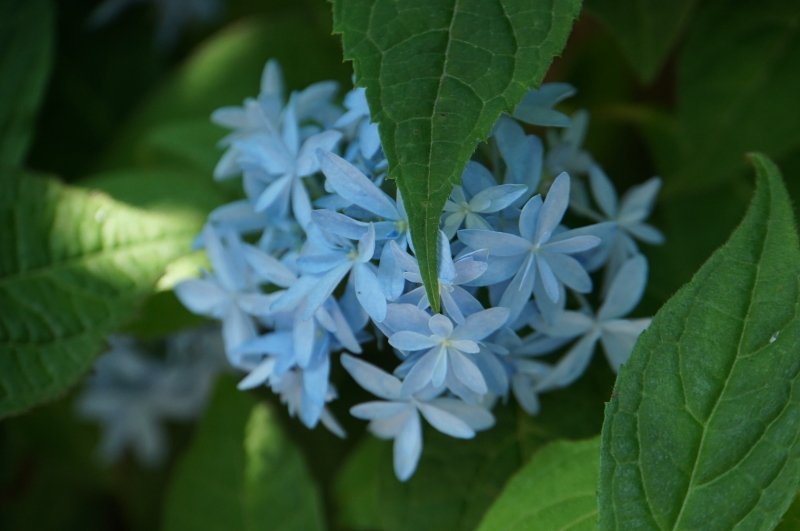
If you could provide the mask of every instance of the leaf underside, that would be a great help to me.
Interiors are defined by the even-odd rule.
[[[342,34],[345,58],[353,61],[358,85],[365,87],[373,121],[379,124],[381,140],[390,168],[390,177],[396,178],[408,212],[410,228],[427,293],[434,309],[438,311],[437,236],[442,209],[454,185],[460,182],[461,175],[478,142],[487,138],[493,125],[503,112],[512,112],[528,90],[541,82],[553,58],[561,52],[580,9],[580,0],[408,0],[401,2],[390,0],[332,0],[334,5],[334,31]]]
[[[797,353],[800,334],[798,274],[800,255],[791,205],[777,167],[762,154],[750,155],[758,175],[758,189],[747,214],[728,242],[711,257],[690,282],[661,309],[640,338],[628,363],[620,371],[613,397],[607,407],[602,439],[599,505],[601,530],[772,530],[800,487],[800,357]]]
[[[169,262],[187,252],[200,223],[194,217],[145,212],[114,201],[104,194],[65,186],[54,180],[30,175],[6,174],[0,177],[0,417],[23,410],[63,392],[88,370],[101,350],[105,337],[133,315],[141,299],[149,293]]]

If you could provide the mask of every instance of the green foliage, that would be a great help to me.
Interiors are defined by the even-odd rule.
[[[8,0],[0,3],[0,167],[21,165],[26,155],[33,135],[33,128],[38,108],[49,76],[54,40],[54,10],[51,0]]]
[[[215,144],[225,135],[225,130],[210,123],[210,114],[220,106],[241,105],[244,98],[257,95],[261,72],[268,58],[276,58],[281,63],[288,90],[299,89],[323,79],[335,79],[347,86],[350,82],[348,69],[342,62],[340,49],[328,28],[324,28],[318,19],[302,11],[288,10],[265,17],[245,18],[219,31],[200,46],[181,66],[174,75],[150,95],[133,115],[131,122],[125,125],[104,162],[105,167],[158,164],[179,162],[185,168],[198,168],[209,174],[222,152]]]
[[[580,0],[417,0],[398,3],[388,0],[352,1],[334,0],[334,30],[343,35],[345,58],[353,60],[358,85],[367,87],[367,96],[373,120],[380,124],[381,142],[390,167],[390,177],[396,178],[408,212],[410,228],[428,297],[436,312],[439,305],[437,269],[437,233],[443,207],[454,185],[459,183],[464,168],[478,142],[485,139],[501,113],[512,111],[531,87],[539,86],[553,58],[561,52],[580,8]]]
[[[251,395],[237,390],[230,379],[222,379],[219,383],[213,400],[200,424],[193,444],[177,468],[167,500],[163,527],[165,531],[192,530],[228,531],[266,529],[277,531],[311,531],[324,529],[321,505],[317,488],[309,476],[301,454],[286,437],[269,407],[256,401]]]
[[[651,81],[660,69],[684,27],[696,3],[696,0],[674,0],[670,1],[656,0],[586,0],[585,8],[598,15],[613,31],[632,65],[641,79],[646,82]]]
[[[534,529],[538,531],[593,531],[597,529],[597,510],[596,491],[599,473],[599,437],[578,442],[555,442],[538,451],[530,462],[523,467],[511,478],[498,499],[490,508],[477,531],[520,531]]]
[[[775,531],[796,531],[800,530],[800,496],[796,496],[789,509],[783,516]]]
[[[800,255],[791,206],[778,169],[763,154],[750,155],[758,173],[758,189],[745,219],[725,246],[715,253],[690,282],[663,307],[638,342],[628,363],[621,369],[606,415],[602,438],[599,504],[601,530],[692,529],[773,529],[800,486],[799,429],[800,360],[796,350],[800,326],[797,316]]]
[[[604,401],[608,398],[613,378],[603,360],[597,359],[588,373],[570,388],[542,396],[542,411],[538,417],[530,417],[521,410],[514,410],[508,406],[498,406],[494,411],[498,423],[490,430],[480,433],[473,440],[456,440],[431,429],[424,432],[423,453],[415,473],[408,482],[400,483],[392,471],[392,443],[369,437],[358,446],[345,464],[335,486],[335,492],[339,505],[341,525],[349,529],[388,531],[473,531],[477,526],[484,513],[501,491],[507,480],[540,448],[551,441],[561,439],[584,439],[598,434],[602,421]]]
[[[665,193],[707,187],[724,182],[746,169],[742,152],[759,149],[775,159],[800,146],[800,108],[797,104],[797,95],[800,91],[800,71],[797,59],[800,55],[800,4],[781,0],[730,2],[723,0],[713,0],[705,3],[698,12],[679,60],[678,71],[678,136],[681,166],[675,175],[669,175],[665,183]]]
[[[23,410],[63,392],[88,370],[102,347],[105,337],[130,318],[143,298],[149,293],[169,262],[186,252],[198,228],[198,220],[178,213],[151,213],[116,202],[103,194],[65,186],[54,180],[31,175],[7,175],[0,179],[0,340],[0,417]]]

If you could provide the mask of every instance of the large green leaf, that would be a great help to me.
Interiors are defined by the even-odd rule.
[[[409,0],[401,3],[390,0],[334,0],[334,29],[343,35],[345,58],[353,60],[358,85],[367,87],[367,96],[373,120],[379,123],[382,145],[389,163],[391,177],[396,178],[406,204],[412,236],[428,297],[438,312],[437,233],[443,207],[454,185],[459,183],[464,168],[479,141],[485,139],[501,113],[512,112],[528,90],[541,82],[554,56],[561,52],[580,8],[580,0]]]
[[[726,181],[734,174],[745,170],[744,151],[759,150],[774,158],[782,157],[800,144],[800,107],[797,103],[797,96],[800,92],[800,69],[797,64],[800,53],[800,3],[778,0],[729,2],[725,0],[710,0],[699,9],[680,57],[678,68],[678,114],[681,169],[677,174],[666,175],[665,193],[669,194],[688,189],[706,187]]]
[[[797,353],[800,324],[798,318],[800,253],[791,206],[778,169],[764,155],[751,155],[758,174],[758,188],[747,215],[730,239],[661,310],[639,340],[628,363],[621,369],[603,426],[599,502],[601,530],[696,529],[708,530],[773,529],[800,487],[800,357]]]
[[[611,29],[619,41],[622,48],[642,80],[646,82],[651,81],[659,70],[685,25],[697,0],[586,0],[585,7],[590,11],[598,15]]]
[[[290,531],[311,531],[324,529],[320,497],[315,485],[309,476],[302,456],[286,437],[269,407],[256,401],[251,395],[238,391],[228,378],[220,380],[214,397],[199,427],[193,444],[177,468],[167,500],[163,527],[165,531],[193,530],[226,531],[251,530]]]
[[[18,165],[23,162],[33,135],[33,128],[37,110],[49,75],[54,41],[54,12],[51,0],[6,0],[0,4],[0,167]]]
[[[531,461],[512,477],[497,500],[488,511],[477,531],[522,531],[526,530],[547,531],[595,531],[597,527],[597,507],[596,494],[599,472],[599,437],[585,441],[575,442],[558,441],[545,447],[535,454]]]
[[[604,359],[596,359],[588,373],[570,388],[542,396],[542,410],[539,416],[532,418],[520,410],[515,411],[507,405],[499,404],[495,409],[498,425],[470,440],[456,440],[431,429],[425,431],[423,453],[415,473],[407,482],[399,483],[392,470],[392,443],[369,437],[348,458],[335,487],[342,525],[349,529],[383,531],[474,531],[486,510],[500,493],[506,482],[532,454],[549,442],[558,439],[584,439],[597,434],[601,425],[603,404],[608,398],[613,377]]]
[[[101,349],[105,337],[132,316],[141,300],[149,293],[169,262],[188,251],[191,241],[199,227],[197,219],[185,215],[148,212],[114,201],[104,194],[64,186],[54,180],[28,175],[5,175],[0,180],[0,417],[22,410],[62,392],[87,371]]]

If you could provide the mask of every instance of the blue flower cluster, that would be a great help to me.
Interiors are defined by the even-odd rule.
[[[83,391],[76,401],[77,412],[82,417],[100,424],[102,432],[100,455],[107,462],[117,461],[129,447],[142,464],[153,466],[162,464],[168,453],[168,442],[164,422],[194,420],[204,409],[218,374],[226,368],[217,326],[207,326],[177,333],[167,337],[164,345],[155,344],[149,349],[130,336],[116,335],[108,337],[110,349],[96,361],[93,375],[88,378]]]
[[[376,124],[371,124],[364,89],[356,88],[344,97],[345,110],[335,105],[336,83],[322,82],[285,96],[279,65],[271,60],[264,70],[260,95],[238,107],[218,109],[211,118],[232,131],[221,141],[226,150],[214,173],[217,180],[241,176],[246,198],[213,211],[198,241],[206,250],[213,270],[176,286],[176,294],[190,311],[222,320],[227,357],[233,366],[248,373],[239,388],[269,385],[309,428],[321,423],[339,436],[345,433],[325,405],[337,396],[329,377],[333,353],[347,351],[339,360],[353,378],[381,400],[353,406],[352,415],[370,421],[369,428],[378,437],[394,439],[394,470],[401,481],[413,475],[422,449],[421,416],[437,430],[462,439],[493,426],[492,405],[512,394],[529,414],[539,412],[538,394],[571,385],[584,371],[599,341],[615,371],[628,357],[636,339],[650,320],[624,318],[640,301],[647,279],[647,262],[638,250],[636,239],[653,245],[664,241],[660,231],[645,223],[661,184],[657,177],[630,190],[619,200],[611,182],[582,146],[589,118],[583,110],[570,117],[552,108],[575,91],[570,85],[555,83],[530,92],[512,116],[503,116],[465,171],[444,209],[439,236],[439,289],[444,313],[432,314],[422,283],[401,195],[391,194]],[[361,354],[363,344],[374,342],[392,347],[399,362],[392,375],[351,354]],[[527,134],[520,121],[548,128],[548,150],[537,136]],[[585,295],[592,292],[595,271],[603,278],[596,312]],[[568,211],[592,223],[572,230],[562,222]],[[542,358],[566,347],[566,353],[552,364]]]

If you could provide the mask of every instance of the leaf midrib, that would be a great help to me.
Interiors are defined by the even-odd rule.
[[[56,273],[58,269],[63,269],[84,263],[125,252],[129,252],[141,247],[154,246],[158,246],[173,240],[180,240],[187,236],[193,236],[196,231],[182,230],[170,234],[147,240],[125,244],[109,248],[97,250],[44,266],[41,266],[8,275],[4,277],[0,277],[0,287],[25,279],[29,281],[31,277],[43,276]]]
[[[748,290],[750,294],[747,311],[743,320],[735,357],[726,376],[721,392],[717,396],[706,423],[703,425],[701,438],[698,445],[698,449],[687,489],[682,501],[680,510],[671,531],[678,530],[694,484],[700,458],[705,442],[709,427],[715,415],[717,408],[721,402],[722,396],[726,394],[727,387],[731,379],[730,376],[734,371],[740,359],[747,318],[751,313],[752,306],[754,301],[753,292],[760,278],[761,260],[765,253],[767,242],[770,238],[772,226],[771,222],[772,216],[773,190],[770,182],[767,212],[768,213],[765,234],[761,241],[761,249],[758,255],[758,259],[755,263],[756,270],[750,290]]]

